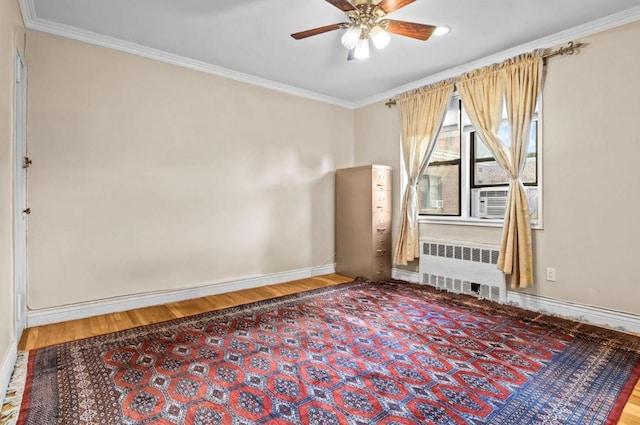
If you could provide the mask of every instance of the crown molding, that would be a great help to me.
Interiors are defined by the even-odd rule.
[[[29,29],[67,38],[127,53],[202,72],[284,93],[350,109],[354,109],[354,103],[314,92],[243,73],[164,51],[125,41],[115,38],[64,24],[58,23],[37,17],[35,11],[34,0],[19,0],[25,26]]]
[[[36,15],[35,9],[34,0],[18,0],[22,15],[24,24],[26,28],[30,28],[33,22]]]
[[[572,41],[623,25],[640,20],[640,6],[636,7],[545,37],[460,65],[355,102],[332,97],[239,72],[164,51],[121,40],[89,31],[39,18],[36,14],[34,0],[18,0],[22,12],[24,23],[27,28],[128,53],[249,84],[353,110],[392,98],[401,93],[421,87],[432,83],[459,76],[472,70],[490,65],[536,49],[548,48]]]
[[[467,72],[509,59],[518,55],[538,49],[550,48],[607,30],[640,20],[640,5],[633,8],[593,21],[572,28],[552,35],[535,40],[459,66],[454,67],[381,93],[359,101],[354,102],[354,108],[356,109],[393,98],[399,94],[440,81],[459,76]]]

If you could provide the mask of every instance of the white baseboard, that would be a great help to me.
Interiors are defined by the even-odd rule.
[[[506,303],[515,305],[524,309],[532,311],[537,311],[555,315],[574,320],[612,328],[640,334],[640,315],[616,311],[603,308],[562,301],[536,295],[522,293],[511,291],[507,291],[507,298]],[[393,278],[414,283],[421,283],[419,273],[396,268],[392,268],[392,275]]]
[[[327,274],[335,273],[335,264],[320,266],[263,275],[238,278],[233,280],[210,282],[188,288],[166,291],[125,296],[98,301],[45,309],[29,311],[27,315],[27,326],[31,327],[113,313],[203,297],[223,293],[281,283]]]
[[[334,274],[336,271],[336,267],[335,263],[331,264],[321,266],[313,267],[311,270],[311,276],[320,276],[328,274]]]
[[[593,324],[600,325],[635,333],[640,333],[640,315],[616,311],[603,308],[562,301],[530,294],[508,291],[507,296],[507,303],[512,304],[531,311],[538,311]]]
[[[335,264],[321,266],[251,277],[246,277],[228,281],[213,282],[185,289],[155,293],[134,295],[95,302],[28,312],[27,325],[31,327],[140,308],[212,295],[291,281],[321,275],[335,273]],[[545,312],[580,321],[617,328],[640,334],[640,315],[627,313],[562,301],[534,295],[508,291],[507,302],[528,310]],[[401,269],[392,268],[392,278],[415,283],[420,283],[419,273]],[[5,373],[11,374],[11,366],[4,365],[0,377],[0,384],[4,384]],[[11,351],[13,358],[5,361],[12,365],[15,361],[15,351],[13,347]],[[5,367],[10,369],[7,373]]]
[[[414,272],[407,270],[396,268],[392,268],[392,278],[409,282],[414,283],[420,283],[420,276],[418,272]]]
[[[18,338],[11,344],[5,357],[0,370],[0,406],[1,406],[6,394],[14,368],[16,362],[17,356]]]

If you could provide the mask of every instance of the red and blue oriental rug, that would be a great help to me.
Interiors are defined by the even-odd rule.
[[[615,424],[640,374],[640,344],[637,337],[466,297],[439,292],[424,286],[395,282],[380,284],[359,281],[30,351],[22,356],[12,385],[21,399],[14,422],[18,424],[318,424],[386,424]]]

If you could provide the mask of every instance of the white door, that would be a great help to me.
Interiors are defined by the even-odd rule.
[[[31,161],[27,158],[26,143],[26,125],[27,73],[21,56],[18,52],[16,58],[15,115],[15,143],[14,150],[15,154],[14,199],[14,257],[15,305],[14,309],[16,338],[19,338],[26,325],[27,308],[26,303],[26,244],[27,218],[30,213],[27,204],[27,170]]]

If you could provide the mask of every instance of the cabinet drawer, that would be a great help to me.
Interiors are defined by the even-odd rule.
[[[391,256],[385,256],[383,257],[378,257],[374,258],[372,274],[372,280],[380,280],[389,279],[391,276]]]
[[[389,169],[373,168],[372,173],[372,182],[373,190],[391,190],[391,173]]]
[[[387,190],[373,190],[372,195],[372,208],[373,212],[391,212],[391,192]]]
[[[380,213],[372,213],[372,221],[373,233],[374,235],[387,233],[391,232],[391,212],[384,212]]]
[[[382,233],[373,235],[372,251],[372,256],[376,257],[383,256],[389,256],[391,253],[391,233]]]

